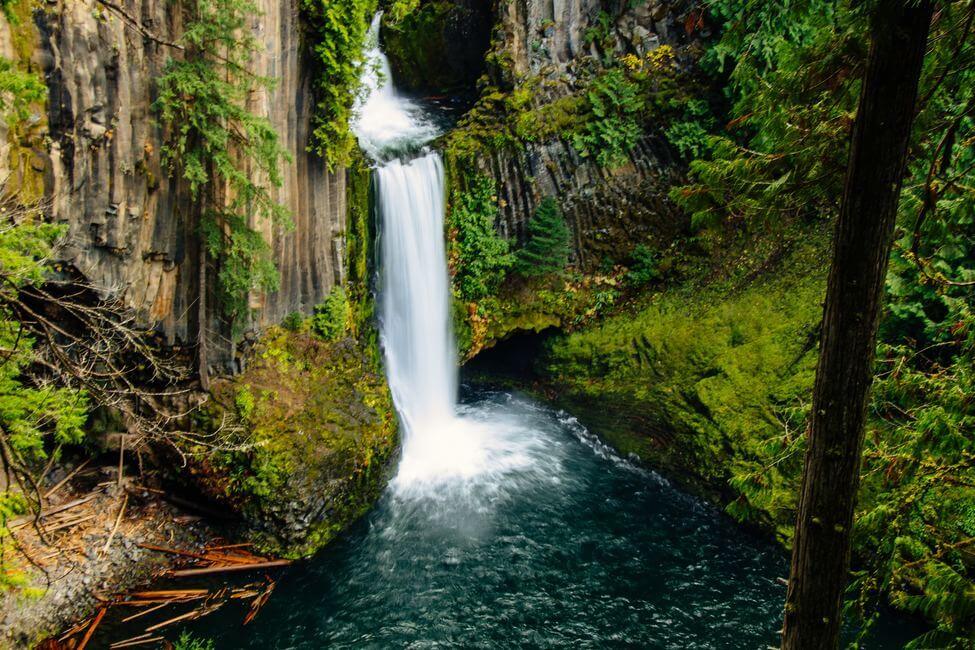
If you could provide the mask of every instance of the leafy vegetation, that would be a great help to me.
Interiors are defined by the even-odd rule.
[[[182,39],[187,49],[185,58],[169,60],[158,82],[158,98],[153,106],[168,131],[168,140],[161,150],[166,166],[186,181],[193,196],[205,204],[201,220],[201,232],[208,254],[218,262],[218,294],[221,308],[238,335],[250,310],[250,291],[276,291],[279,279],[266,238],[250,224],[263,219],[278,227],[291,227],[289,211],[275,200],[270,188],[282,185],[281,165],[290,158],[268,120],[248,112],[247,99],[256,89],[272,87],[273,80],[252,74],[249,67],[258,44],[247,21],[258,9],[250,0],[197,0],[187,5],[187,22]],[[254,180],[267,177],[267,183]]]
[[[528,236],[524,246],[517,251],[513,265],[513,271],[524,277],[545,276],[562,272],[568,264],[571,234],[557,203],[552,197],[547,197],[541,201],[527,226]]]
[[[21,206],[8,197],[0,208],[0,276],[4,281],[0,296],[0,346],[4,351],[0,364],[0,445],[7,482],[0,496],[0,589],[23,584],[23,578],[18,566],[10,561],[12,550],[7,524],[16,517],[35,511],[38,506],[35,499],[38,465],[49,458],[52,453],[57,455],[61,446],[80,443],[85,435],[84,427],[88,417],[89,400],[86,392],[52,383],[38,383],[30,377],[28,371],[38,361],[34,340],[27,326],[20,322],[12,307],[17,304],[19,292],[28,287],[42,285],[52,270],[50,260],[54,244],[64,233],[64,227],[46,223],[38,206]]]
[[[473,302],[489,296],[498,289],[513,261],[507,241],[498,235],[495,224],[499,215],[498,200],[494,183],[489,177],[474,174],[465,190],[455,190],[451,198],[446,221],[449,242],[448,259],[458,297],[465,302]]]
[[[335,286],[323,303],[316,308],[312,321],[312,328],[315,333],[326,340],[333,340],[343,335],[349,330],[352,313],[348,297],[343,287]]]
[[[214,650],[214,643],[212,640],[196,637],[187,632],[183,632],[173,645],[174,650]]]
[[[46,223],[42,204],[9,195],[9,187],[2,187],[0,191],[0,275],[3,281],[0,291],[0,348],[4,350],[0,363],[0,448],[6,480],[0,496],[0,589],[24,585],[24,577],[12,556],[14,543],[7,526],[12,519],[36,511],[38,506],[33,494],[27,494],[36,483],[37,464],[59,454],[60,446],[82,442],[90,400],[84,391],[32,379],[29,372],[38,359],[35,339],[15,308],[23,290],[44,284],[52,270],[51,256],[56,244],[65,233],[64,226]],[[46,99],[46,86],[37,75],[23,71],[12,61],[0,58],[0,116],[10,127],[27,118],[30,106]],[[3,10],[9,14],[14,8],[8,3]]]
[[[19,69],[13,61],[0,56],[0,112],[5,116],[8,128],[15,128],[17,123],[28,119],[30,115],[29,109],[31,105],[44,100],[47,94],[47,88],[41,79],[36,75]]]
[[[594,80],[586,95],[590,117],[584,121],[573,135],[573,145],[582,157],[593,157],[599,165],[605,167],[615,167],[625,163],[627,155],[635,146],[643,132],[640,116],[646,105],[639,86],[618,69],[612,69]]]
[[[350,126],[355,100],[359,93],[360,75],[363,64],[363,51],[370,18],[376,12],[377,0],[302,0],[300,5],[304,24],[311,38],[312,48],[318,68],[314,77],[317,107],[311,147],[325,159],[331,169],[349,164],[356,144]]]
[[[398,83],[407,88],[434,88],[441,92],[453,86],[457,86],[463,81],[457,78],[443,60],[447,49],[444,33],[444,25],[459,8],[453,3],[444,1],[406,2],[401,1],[393,3],[383,22],[384,47]]]
[[[628,284],[637,287],[645,285],[661,277],[660,263],[656,251],[645,244],[639,244],[634,249],[631,255],[633,261],[626,277]]]
[[[625,163],[629,154],[646,132],[648,121],[652,118],[659,122],[680,121],[694,122],[675,127],[674,138],[681,137],[682,146],[698,146],[702,136],[694,130],[698,120],[711,115],[707,104],[694,97],[698,82],[682,76],[676,63],[676,53],[670,45],[662,45],[641,57],[632,54],[606,60],[599,64],[582,70],[575,92],[544,102],[538,100],[538,89],[547,82],[532,76],[520,80],[510,91],[488,86],[483,90],[477,103],[460,121],[445,141],[448,157],[470,161],[482,152],[509,148],[518,149],[529,143],[560,139],[567,140],[582,157],[590,158],[603,167],[617,167]]]
[[[726,114],[716,115],[709,104],[687,104],[665,128],[669,139],[690,163],[690,182],[673,190],[673,197],[692,214],[694,249],[708,253],[701,276],[691,274],[601,325],[572,335],[554,345],[546,371],[573,389],[581,403],[626,405],[645,430],[670,429],[680,434],[680,449],[606,423],[608,433],[624,449],[694,474],[730,499],[730,514],[777,531],[784,543],[790,540],[804,453],[826,245],[797,244],[803,237],[818,241],[829,231],[842,192],[848,139],[867,50],[865,5],[827,0],[761,3],[720,0],[708,4],[709,20],[720,27],[720,38],[708,47],[702,63],[725,93]],[[937,629],[913,643],[915,647],[969,647],[975,638],[975,585],[970,555],[974,546],[975,476],[971,443],[975,278],[975,178],[973,101],[975,46],[970,36],[975,8],[970,2],[943,2],[933,28],[887,290],[855,533],[857,573],[849,604],[868,624],[876,619],[880,597],[932,621]],[[632,267],[646,271],[633,285],[652,279],[652,257],[637,249]],[[717,268],[734,278],[732,286],[708,278]]]

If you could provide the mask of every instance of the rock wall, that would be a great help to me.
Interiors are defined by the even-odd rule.
[[[681,173],[661,135],[647,134],[630,154],[628,164],[611,170],[581,158],[570,143],[560,140],[527,146],[524,150],[497,152],[480,162],[482,170],[496,179],[502,210],[498,229],[505,238],[524,242],[528,222],[541,199],[547,196],[557,197],[573,237],[574,262],[582,268],[592,270],[602,259],[620,257],[622,243],[638,243],[654,236],[666,240],[683,223],[676,208],[668,198],[668,191],[679,178]]]
[[[62,257],[107,293],[122,295],[146,326],[156,328],[170,344],[193,343],[197,332],[201,247],[195,224],[198,207],[180,181],[167,176],[159,158],[165,135],[153,116],[154,82],[169,58],[181,52],[162,43],[179,39],[182,15],[179,3],[162,0],[121,0],[121,11],[94,0],[55,0],[34,13],[41,43],[33,58],[44,71],[49,87],[49,150],[46,179],[55,219],[69,225],[69,235]],[[344,169],[331,174],[320,159],[306,151],[313,108],[309,66],[305,64],[296,1],[257,0],[262,13],[251,18],[250,26],[264,47],[254,59],[254,73],[278,80],[274,90],[255,93],[249,100],[253,112],[269,117],[293,159],[275,196],[290,209],[296,227],[289,233],[278,232],[267,224],[251,224],[266,234],[281,276],[281,291],[251,298],[256,315],[249,329],[259,329],[294,311],[309,312],[341,278],[346,205]],[[225,327],[210,298],[204,316],[210,356],[215,365],[226,367],[234,352]]]
[[[485,68],[485,54],[489,45],[494,20],[491,3],[480,0],[423,0],[416,11],[408,14],[397,22],[389,12],[384,14],[382,36],[384,50],[390,62],[393,74],[400,89],[419,93],[448,96],[469,95]]]
[[[603,18],[608,19],[606,31],[615,54],[633,53],[641,55],[663,43],[678,44],[686,42],[687,38],[681,23],[695,3],[690,0],[565,0],[511,0],[498,3],[498,28],[501,42],[509,57],[515,78],[532,74],[569,83],[573,80],[572,70],[589,57],[598,57],[604,54],[600,44],[586,37],[590,29],[603,30]]]
[[[516,150],[502,150],[480,160],[480,168],[497,180],[503,215],[498,229],[505,237],[523,240],[527,222],[542,196],[557,196],[575,239],[575,263],[590,270],[608,253],[619,254],[626,244],[643,241],[654,235],[667,239],[683,221],[666,194],[682,173],[661,133],[648,124],[645,135],[629,156],[629,162],[615,169],[602,168],[592,160],[581,158],[569,142],[563,140],[529,143]],[[501,87],[515,87],[532,78],[533,104],[537,106],[578,91],[577,80],[598,67],[605,57],[627,54],[643,55],[664,43],[672,46],[687,60],[695,42],[683,27],[695,4],[692,0],[648,0],[631,9],[629,2],[598,0],[515,0],[499,3],[493,55],[492,82]],[[586,38],[590,29],[600,31],[601,38]]]

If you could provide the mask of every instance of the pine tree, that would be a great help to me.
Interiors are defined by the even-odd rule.
[[[535,213],[528,223],[528,239],[524,247],[517,252],[514,267],[515,272],[524,277],[537,277],[561,272],[568,263],[570,238],[570,232],[565,222],[559,206],[553,198],[547,196],[539,205]]]

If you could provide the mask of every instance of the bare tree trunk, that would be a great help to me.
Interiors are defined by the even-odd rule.
[[[868,395],[873,376],[877,324],[915,108],[918,85],[933,8],[930,0],[882,0],[874,15],[871,44],[852,140],[844,193],[834,236],[834,256],[829,277],[802,490],[796,526],[782,642],[784,650],[825,650],[838,647],[841,605],[849,571],[851,530],[858,484]]]

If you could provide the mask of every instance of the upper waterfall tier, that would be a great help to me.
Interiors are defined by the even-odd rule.
[[[396,92],[392,82],[390,66],[387,58],[380,48],[379,37],[382,13],[378,12],[374,18],[369,29],[365,54],[365,68],[362,79],[363,87],[355,105],[352,127],[361,147],[372,160],[382,162],[418,151],[423,145],[440,135],[440,128],[426,111],[412,100]]]

